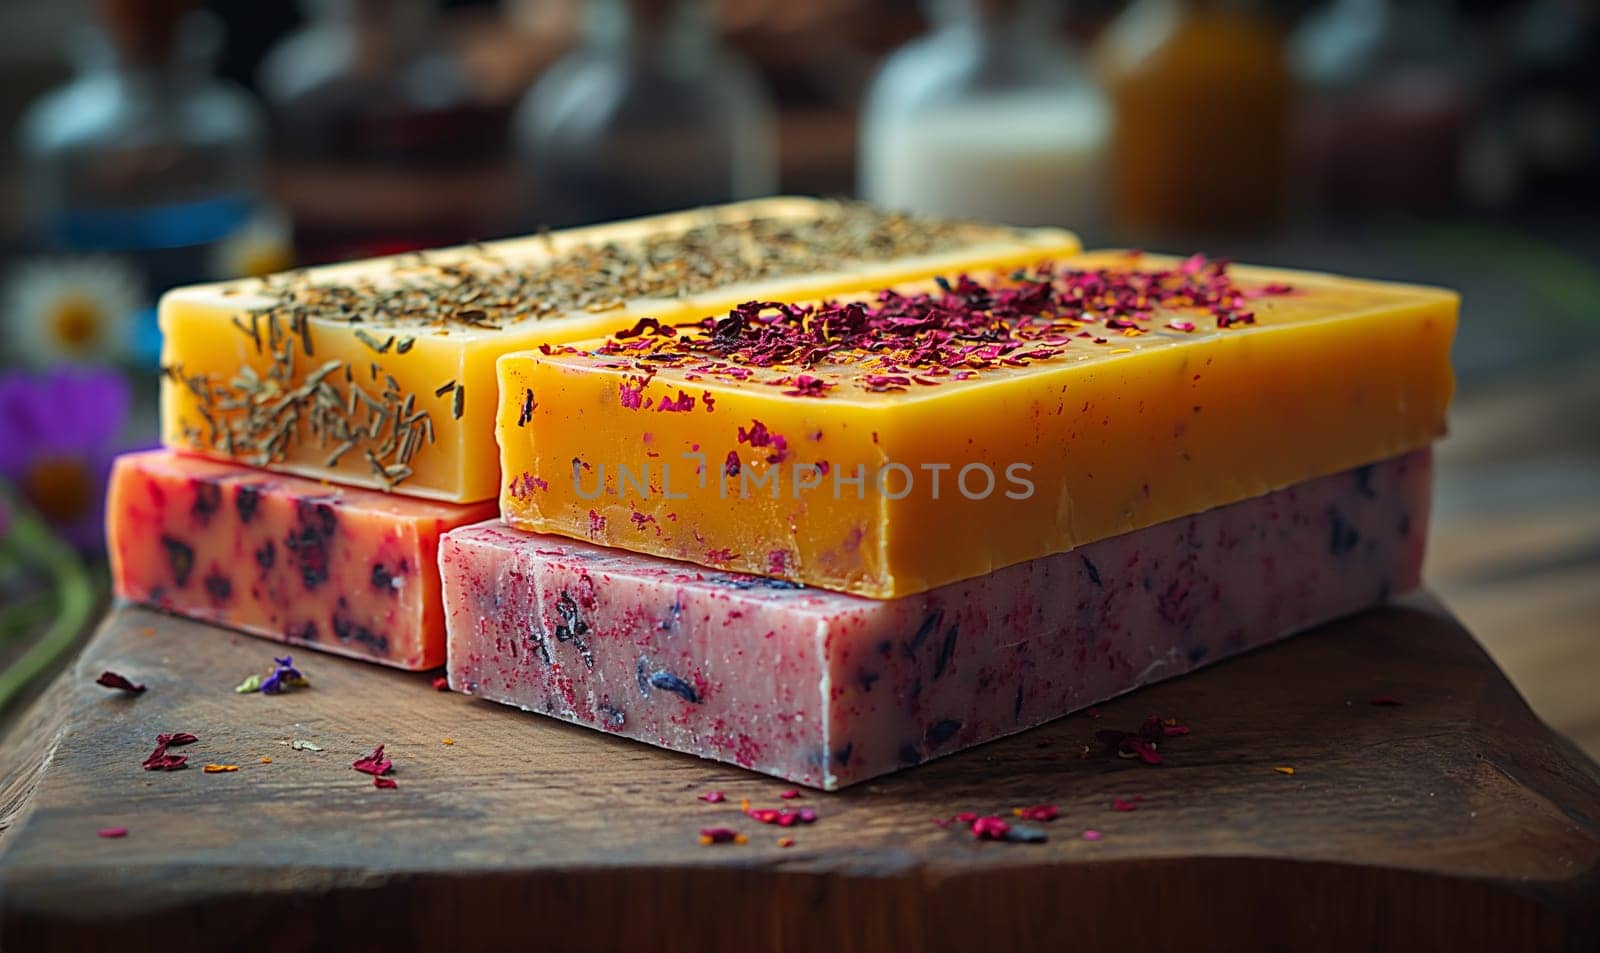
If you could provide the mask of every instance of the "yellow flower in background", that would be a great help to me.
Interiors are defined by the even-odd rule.
[[[21,264],[7,277],[0,316],[7,331],[3,347],[25,362],[38,366],[116,361],[129,353],[136,314],[145,306],[145,291],[136,271],[124,264],[109,258],[38,259]]]
[[[211,251],[209,268],[215,279],[230,279],[248,277],[261,277],[291,268],[294,264],[292,233],[287,217],[270,211],[260,215],[216,244]]]

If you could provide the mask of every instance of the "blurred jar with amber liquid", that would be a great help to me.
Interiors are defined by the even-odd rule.
[[[1113,229],[1125,236],[1160,237],[1268,230],[1282,219],[1286,204],[1290,114],[1294,90],[1281,27],[1248,0],[1138,0],[1103,34],[1095,56],[1113,105],[1114,123],[1110,149],[1110,209]]]

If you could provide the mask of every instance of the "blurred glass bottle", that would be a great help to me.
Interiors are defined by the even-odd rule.
[[[266,209],[261,190],[263,126],[257,107],[246,93],[209,75],[220,40],[217,24],[183,0],[98,0],[99,29],[85,36],[78,52],[79,76],[35,103],[23,118],[19,136],[27,176],[26,211],[35,246],[49,252],[104,253],[133,262],[152,295],[175,284],[287,268],[290,255],[284,225]]]
[[[1600,191],[1600,55],[1600,8],[1592,3],[1574,3],[1569,0],[1535,0],[1516,10],[1504,34],[1506,60],[1494,101],[1475,138],[1472,173],[1467,179],[1475,198],[1486,204],[1504,204],[1518,197],[1541,211],[1584,212]],[[1502,167],[1501,182],[1495,184],[1485,165]],[[1486,162],[1486,152],[1500,160]]]
[[[1022,225],[1053,224],[1094,232],[1102,219],[1110,109],[1104,94],[1056,31],[1059,6],[1046,0],[927,0],[925,7],[935,30],[894,53],[878,73],[865,100],[860,134],[859,189],[863,198],[883,205],[928,214],[982,218]]]
[[[1440,207],[1454,199],[1469,114],[1469,79],[1465,39],[1446,3],[1441,0],[1336,0],[1307,17],[1291,40],[1293,68],[1308,97],[1295,128],[1299,158],[1314,199],[1326,209],[1348,210]]]
[[[519,107],[513,126],[521,169],[525,224],[573,225],[771,194],[777,185],[776,131],[771,99],[752,68],[721,44],[710,17],[712,4],[698,0],[590,0],[579,48],[555,64],[531,89]]]
[[[1289,125],[1293,88],[1280,27],[1249,0],[1138,0],[1105,31],[1096,51],[1115,110],[1110,154],[1112,222],[1121,233],[1143,239],[1187,236],[1270,227],[1280,221],[1286,202]]]
[[[259,86],[271,109],[278,188],[296,214],[299,242],[312,261],[396,252],[475,239],[504,229],[504,172],[506,158],[506,106],[478,100],[462,59],[440,42],[440,24],[433,0],[301,0],[310,22],[269,51],[259,67]]]

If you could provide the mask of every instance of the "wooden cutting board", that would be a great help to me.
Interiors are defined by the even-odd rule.
[[[1,793],[21,816],[0,842],[0,941],[7,950],[350,949],[982,950],[1041,949],[1593,949],[1600,938],[1600,769],[1539,723],[1469,635],[1434,606],[1421,603],[1369,613],[999,742],[842,792],[780,800],[783,783],[431,688],[431,679],[308,653],[297,656],[313,687],[282,696],[237,695],[232,688],[282,647],[139,609],[114,610],[81,658],[7,744],[14,773]],[[933,823],[961,811],[1000,814],[1041,802],[1060,805],[1046,844],[978,842],[965,830]],[[1193,732],[1162,743],[1160,767],[1094,751],[1096,729],[1131,729],[1150,713],[1182,720]],[[188,769],[163,774],[140,769],[159,732],[192,731]],[[821,819],[789,830],[757,824],[738,809],[742,797],[759,806],[813,806]],[[380,791],[350,763],[383,742],[399,788]],[[699,829],[726,825],[749,835],[749,843],[701,847]],[[150,687],[132,697],[93,684],[109,668]],[[203,773],[207,762],[239,765],[233,773]],[[710,789],[727,792],[723,805],[696,799]],[[113,825],[129,830],[120,840],[96,836]],[[298,738],[324,750],[292,750]]]

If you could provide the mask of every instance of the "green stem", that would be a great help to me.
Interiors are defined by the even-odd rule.
[[[1595,302],[1600,299],[1600,271],[1564,246],[1514,229],[1491,226],[1457,225],[1423,225],[1409,231],[1424,254],[1441,261],[1496,261],[1503,272],[1516,278],[1533,297],[1557,307],[1528,307],[1516,316],[1522,325],[1562,331],[1586,329],[1594,324]]]
[[[43,565],[52,578],[59,601],[57,614],[39,640],[0,674],[0,712],[26,687],[71,647],[88,622],[95,605],[95,586],[89,571],[77,553],[57,536],[40,518],[9,494],[4,494],[12,521],[4,544]]]
[[[53,593],[48,591],[38,591],[17,598],[0,607],[0,640],[7,640],[13,636],[30,629],[46,616],[53,607]]]

